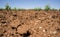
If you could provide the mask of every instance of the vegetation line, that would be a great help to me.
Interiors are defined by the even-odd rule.
[[[50,9],[52,8],[48,5],[46,5],[44,9],[40,8],[29,9],[29,10],[33,10],[38,11],[43,10],[48,11],[49,10],[59,10],[60,12],[60,9],[53,9],[55,8]],[[0,10],[8,10],[6,11],[12,10],[16,10],[14,11],[19,10],[27,10],[25,9],[17,9],[16,7],[12,9],[9,5],[10,4],[6,4],[5,8],[3,9],[4,8],[0,8]]]

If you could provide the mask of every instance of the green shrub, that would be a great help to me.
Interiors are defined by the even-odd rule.
[[[46,5],[45,8],[46,11],[50,10],[50,6],[48,5]]]
[[[6,4],[5,9],[7,10],[11,10],[11,6],[10,8],[9,4]]]
[[[34,8],[35,11],[39,11],[43,9],[40,8]]]

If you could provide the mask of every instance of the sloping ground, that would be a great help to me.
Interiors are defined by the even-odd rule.
[[[0,11],[0,37],[60,37],[60,11],[36,11],[30,10],[26,10],[24,11]]]

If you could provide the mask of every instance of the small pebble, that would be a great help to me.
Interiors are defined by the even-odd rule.
[[[54,31],[53,34],[56,34],[57,32],[58,31]]]
[[[52,16],[49,16],[50,19]]]
[[[39,27],[40,30],[42,27]]]
[[[45,30],[42,31],[45,32]]]
[[[48,37],[52,36],[50,35],[48,35]]]
[[[1,27],[1,23],[0,25]]]

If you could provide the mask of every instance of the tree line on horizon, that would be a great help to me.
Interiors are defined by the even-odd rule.
[[[60,10],[60,9],[56,9],[52,8],[51,10],[51,7],[48,5],[46,5],[44,9],[40,8],[35,8],[31,10],[35,10],[38,11],[43,10],[47,10],[45,11],[52,10]],[[6,4],[5,8],[3,9],[4,8],[0,8],[0,10],[8,10],[6,11],[10,10],[26,10],[24,9],[17,9],[16,7],[13,9],[8,5],[10,4]]]

